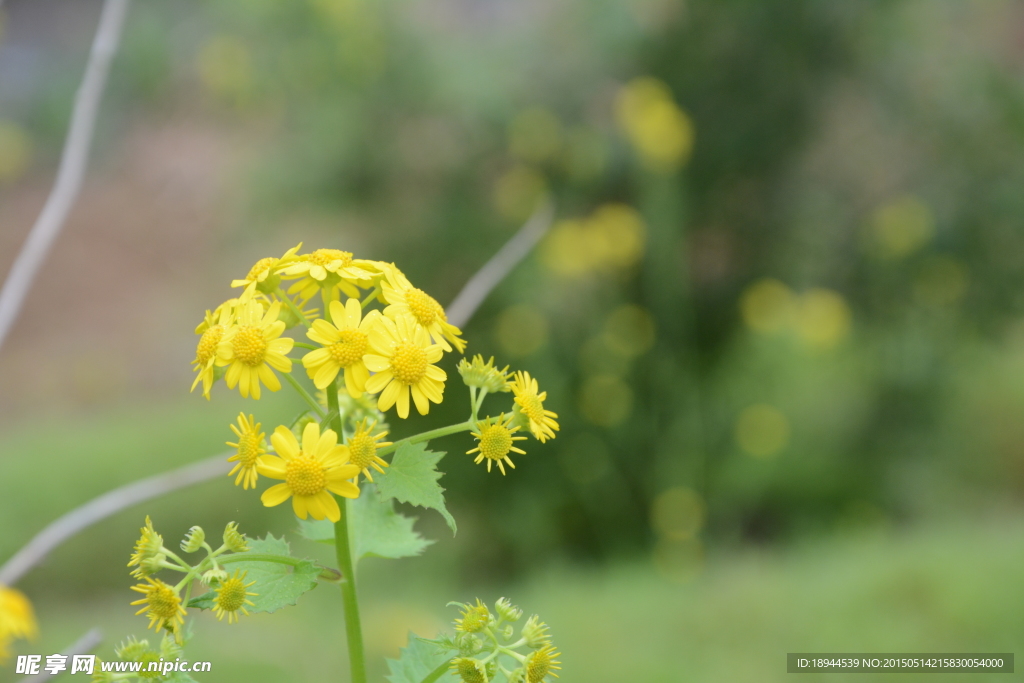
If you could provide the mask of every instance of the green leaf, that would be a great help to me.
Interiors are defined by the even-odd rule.
[[[167,678],[163,679],[164,683],[199,683],[186,672],[172,672]]]
[[[455,535],[457,529],[455,521],[446,508],[443,495],[444,489],[437,483],[443,473],[436,469],[436,464],[446,453],[427,450],[425,443],[411,444],[407,442],[400,446],[385,474],[378,477],[378,489],[384,499],[394,499],[422,507],[435,509],[443,516]]]
[[[248,597],[255,604],[246,607],[249,612],[273,612],[285,606],[294,605],[300,596],[316,587],[321,570],[312,561],[303,560],[296,566],[282,563],[262,561],[244,561],[225,564],[224,568],[232,576],[235,571],[246,572],[245,582],[257,581],[247,590],[258,595]],[[250,553],[291,557],[289,545],[283,538],[278,539],[269,534],[266,539],[249,540]],[[217,592],[213,591],[189,600],[188,606],[203,609],[211,609]]]
[[[299,526],[298,530],[301,535],[308,540],[333,545],[335,541],[334,526],[330,520],[325,519],[319,520],[307,519],[305,520],[299,519]]]
[[[408,636],[409,645],[401,650],[399,660],[388,659],[389,674],[386,679],[392,683],[434,683],[447,671],[451,658],[447,651],[439,648],[435,644],[421,640],[416,635],[410,631]]]
[[[351,501],[348,508],[352,533],[352,548],[354,560],[372,556],[395,559],[420,555],[433,541],[424,538],[412,528],[416,519],[396,513],[392,499],[383,500],[371,484],[364,484],[362,496]],[[299,520],[299,531],[307,540],[334,544],[334,525],[327,520]]]

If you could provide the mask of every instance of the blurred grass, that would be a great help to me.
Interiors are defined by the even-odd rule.
[[[456,588],[451,578],[437,572],[423,573],[428,557],[397,564],[376,560],[362,566],[364,616],[373,681],[384,679],[383,657],[395,657],[409,627],[428,636],[454,616],[444,602],[478,596],[490,601],[507,594],[529,613],[538,612],[551,626],[565,666],[560,681],[676,683],[680,681],[784,681],[787,651],[904,652],[1013,651],[1024,635],[1024,616],[1019,609],[1024,591],[1018,575],[1024,558],[1024,518],[1006,518],[908,531],[861,534],[815,542],[785,550],[712,553],[699,579],[680,586],[657,575],[651,565],[633,563],[592,571],[564,567],[548,571],[523,584],[496,587]],[[215,681],[320,681],[333,677],[344,656],[339,599],[333,587],[324,584],[299,603],[276,614],[245,618],[237,625],[215,624],[209,613],[199,616],[190,658],[212,661]],[[109,656],[113,643],[129,633],[142,634],[144,619],[131,616],[128,590],[69,605],[48,595],[41,597],[42,641],[20,647],[23,652],[55,652],[90,626],[100,624],[108,637],[99,654]],[[853,674],[804,674],[801,681],[865,680]],[[920,674],[878,674],[870,680],[914,681]],[[310,544],[296,541],[296,550],[317,552]],[[1006,680],[997,676],[972,675],[971,680]]]

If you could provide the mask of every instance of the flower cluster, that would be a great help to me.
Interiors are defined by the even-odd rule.
[[[208,555],[197,564],[191,565],[163,545],[163,537],[155,530],[148,516],[128,565],[136,567],[131,573],[133,577],[145,581],[131,588],[143,596],[130,604],[140,606],[138,614],[144,614],[149,620],[149,628],[163,629],[177,637],[183,625],[192,584],[195,579],[212,588],[212,608],[220,620],[227,616],[229,623],[238,619],[238,613],[247,614],[246,606],[254,605],[248,598],[257,594],[246,591],[254,582],[245,583],[245,574],[237,571],[229,577],[221,565],[233,554],[245,553],[249,550],[245,536],[239,532],[234,522],[227,524],[223,534],[223,544],[215,550],[207,543],[205,531],[199,526],[191,527],[179,546],[184,553],[193,553],[205,549]],[[173,586],[153,576],[164,569],[186,574],[179,583]]]
[[[523,625],[517,639],[514,624],[522,618],[524,612],[502,597],[495,604],[493,612],[477,598],[476,604],[450,603],[461,608],[461,615],[454,621],[455,637],[443,636],[435,642],[440,648],[459,652],[451,661],[451,671],[465,683],[492,683],[500,673],[508,683],[541,683],[549,676],[558,677],[556,671],[560,669],[557,650],[551,641],[547,625],[534,614]]]
[[[195,331],[201,336],[196,349],[194,389],[202,383],[205,397],[219,379],[246,397],[260,398],[262,386],[276,392],[281,386],[278,373],[283,374],[311,409],[292,426],[277,426],[268,437],[253,415],[241,414],[231,428],[234,433],[231,476],[245,489],[255,488],[260,475],[281,481],[262,493],[264,506],[277,506],[289,500],[297,517],[337,522],[342,514],[336,497],[358,498],[360,475],[370,483],[390,465],[383,457],[400,445],[383,440],[388,432],[384,414],[394,408],[399,418],[408,418],[411,404],[424,416],[432,403],[442,403],[447,374],[436,365],[446,353],[466,349],[459,329],[449,323],[444,310],[433,297],[413,285],[395,264],[354,258],[350,252],[327,248],[300,255],[298,245],[278,258],[263,258],[254,265],[246,277],[232,282],[243,292],[207,314]],[[475,463],[496,464],[503,475],[514,466],[510,453],[525,454],[516,444],[528,433],[543,443],[558,431],[557,414],[543,407],[547,396],[527,372],[514,373],[478,356],[460,361],[457,368],[470,392],[472,415],[463,428],[477,438]],[[485,396],[512,392],[514,401],[497,417],[477,417]],[[316,391],[312,393],[290,374],[296,361],[300,361]],[[294,327],[304,330],[305,341],[284,335]],[[288,355],[296,348],[309,349],[301,358]],[[322,309],[309,304],[318,293]]]
[[[37,627],[32,606],[27,597],[18,590],[0,585],[0,662],[6,660],[9,655],[9,647],[11,642],[16,639],[34,639],[37,634]]]

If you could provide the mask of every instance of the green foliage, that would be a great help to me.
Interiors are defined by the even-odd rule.
[[[273,612],[283,607],[296,604],[300,596],[316,587],[321,570],[312,561],[303,560],[296,566],[276,562],[258,561],[250,561],[233,563],[225,566],[232,574],[236,569],[246,573],[246,581],[257,581],[248,590],[258,595],[249,597],[254,604],[248,608],[248,612]],[[254,554],[265,554],[291,557],[289,545],[283,538],[278,539],[269,534],[266,538],[250,541],[250,552]],[[188,606],[203,609],[211,609],[214,603],[215,592],[211,591],[190,601]]]
[[[364,486],[364,492],[359,498],[351,501],[349,508],[352,550],[355,560],[370,556],[396,559],[419,555],[432,541],[424,538],[414,530],[413,525],[416,520],[397,513],[391,500],[384,500],[369,486]],[[300,520],[300,533],[309,540],[330,544],[334,544],[334,525],[328,520]]]
[[[382,499],[394,499],[422,507],[435,509],[443,516],[455,535],[457,529],[456,522],[446,508],[442,488],[437,482],[444,473],[437,470],[436,464],[446,453],[429,451],[426,443],[414,444],[404,443],[398,449],[386,473],[378,478],[378,486]]]
[[[391,659],[387,660],[389,671],[387,679],[390,683],[434,683],[447,671],[451,658],[445,650],[440,649],[437,645],[420,639],[410,631],[408,637],[409,645],[401,649],[399,659],[395,660]]]

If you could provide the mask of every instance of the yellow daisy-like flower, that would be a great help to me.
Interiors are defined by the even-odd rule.
[[[525,664],[527,683],[541,683],[546,676],[550,675],[557,678],[558,674],[553,671],[561,669],[560,662],[555,659],[560,654],[553,645],[548,644],[529,655]]]
[[[183,623],[186,611],[177,592],[170,586],[161,580],[147,577],[148,584],[139,584],[130,588],[143,594],[143,598],[130,604],[144,606],[135,614],[139,615],[145,613],[150,622],[148,627],[157,630],[164,628],[172,632]]]
[[[555,438],[555,432],[559,430],[559,426],[556,420],[558,416],[555,412],[544,409],[543,402],[547,397],[547,392],[539,392],[538,382],[526,372],[517,372],[510,386],[514,395],[514,401],[518,406],[521,414],[527,418],[529,428],[534,437],[543,443],[550,438]]]
[[[38,634],[38,628],[31,603],[23,593],[15,589],[0,585],[0,661],[5,660],[9,654],[8,647],[11,641],[15,639],[35,639]]]
[[[214,312],[207,310],[203,321],[196,329],[196,333],[201,335],[196,350],[196,356],[192,363],[197,374],[190,391],[194,391],[197,385],[202,381],[203,389],[203,394],[209,401],[211,388],[214,381],[214,366],[216,359],[218,347],[226,331],[233,323],[235,306],[239,303],[237,299],[232,299],[220,305]]]
[[[236,443],[227,442],[227,445],[237,449],[236,453],[228,458],[228,462],[237,462],[227,476],[236,475],[235,486],[241,484],[245,490],[254,488],[258,479],[257,466],[261,457],[266,453],[265,444],[265,435],[260,429],[262,423],[255,423],[253,414],[246,417],[243,413],[239,413],[237,428],[233,423],[230,427],[239,439]]]
[[[429,402],[442,403],[444,382],[447,378],[446,373],[435,365],[444,355],[441,345],[431,344],[429,334],[411,316],[400,316],[394,320],[385,316],[379,316],[369,334],[371,353],[363,357],[367,368],[376,373],[366,382],[365,390],[371,393],[381,392],[378,401],[378,410],[385,411],[397,404],[398,415],[402,418],[408,418],[410,393],[420,415],[429,413]]]
[[[458,631],[465,633],[476,633],[481,631],[489,625],[494,620],[488,608],[478,597],[475,605],[458,603],[462,609],[460,617],[455,619],[454,624],[454,628]]]
[[[376,434],[371,433],[376,423],[367,425],[368,420],[364,419],[356,427],[355,433],[350,437],[347,444],[343,447],[347,452],[349,462],[359,468],[368,481],[373,482],[370,467],[375,468],[379,473],[384,473],[383,467],[389,467],[388,463],[376,455],[377,449],[381,447],[392,445],[392,442],[377,442],[387,435],[387,431]],[[356,481],[358,484],[358,474]]]
[[[258,594],[246,591],[249,587],[255,584],[255,580],[245,584],[246,572],[242,573],[236,571],[231,577],[222,582],[220,586],[216,591],[213,608],[220,621],[227,614],[229,624],[238,621],[238,612],[248,615],[245,605],[254,606],[253,602],[248,599],[249,596],[254,596]]]
[[[466,657],[457,657],[452,660],[451,667],[453,675],[458,675],[464,683],[487,683],[487,677],[486,670],[483,664],[474,659]]]
[[[245,278],[232,280],[231,287],[245,287],[244,295],[252,295],[257,289],[266,294],[270,294],[278,288],[280,281],[278,273],[283,267],[297,259],[296,253],[303,243],[299,243],[296,247],[290,249],[281,257],[267,257],[259,260],[250,270]]]
[[[392,318],[410,316],[428,332],[432,340],[446,351],[450,352],[453,344],[460,353],[464,351],[466,343],[460,336],[461,332],[458,328],[447,322],[447,316],[442,306],[432,297],[422,290],[415,288],[402,272],[390,263],[384,272],[385,276],[380,282],[383,298],[389,305],[384,310],[385,315]]]
[[[279,426],[270,438],[277,455],[264,456],[258,466],[259,473],[270,478],[285,480],[280,484],[274,485],[263,493],[261,499],[265,507],[277,506],[292,497],[294,513],[300,518],[329,519],[333,522],[340,520],[340,509],[332,493],[349,498],[358,498],[359,487],[350,481],[359,474],[359,468],[347,462],[345,449],[337,444],[337,434],[328,428],[321,435],[319,424],[310,421],[303,430],[301,448],[297,439],[287,427]]]
[[[344,306],[338,301],[332,301],[329,308],[332,323],[322,319],[314,321],[306,335],[313,341],[322,344],[323,348],[312,351],[302,358],[302,362],[317,388],[324,389],[343,371],[347,390],[352,398],[359,398],[365,389],[365,384],[371,375],[362,359],[369,351],[369,333],[380,314],[375,310],[362,317],[362,308],[358,299],[350,298]]]
[[[163,551],[163,537],[155,531],[149,516],[146,516],[145,526],[140,529],[140,537],[134,547],[134,551],[127,566],[139,566],[130,573],[133,577],[141,579],[159,570],[159,565],[166,557]]]
[[[282,270],[282,276],[302,278],[289,288],[288,294],[297,294],[302,299],[309,299],[320,289],[340,288],[348,297],[359,298],[359,293],[353,282],[369,283],[373,277],[373,273],[362,267],[362,262],[354,261],[352,253],[336,249],[319,249],[309,254],[299,256],[297,262]]]
[[[251,395],[256,399],[260,399],[260,386],[261,380],[272,392],[280,389],[280,382],[273,370],[291,372],[292,361],[284,355],[293,349],[294,339],[279,336],[285,331],[285,322],[278,320],[281,303],[276,301],[264,312],[262,305],[257,301],[248,301],[238,306],[236,324],[227,329],[217,348],[217,365],[228,366],[225,378],[228,388],[233,389],[237,385],[243,398]]]
[[[512,420],[511,414],[506,419],[503,413],[494,422],[489,418],[476,424],[476,431],[470,432],[478,439],[478,446],[466,454],[479,453],[473,462],[478,464],[487,459],[487,472],[491,471],[492,464],[497,463],[501,473],[505,475],[505,463],[514,470],[515,466],[508,455],[510,451],[522,454],[526,452],[514,446],[514,441],[525,440],[525,436],[514,436],[515,432],[519,431],[520,427],[509,427]]]

